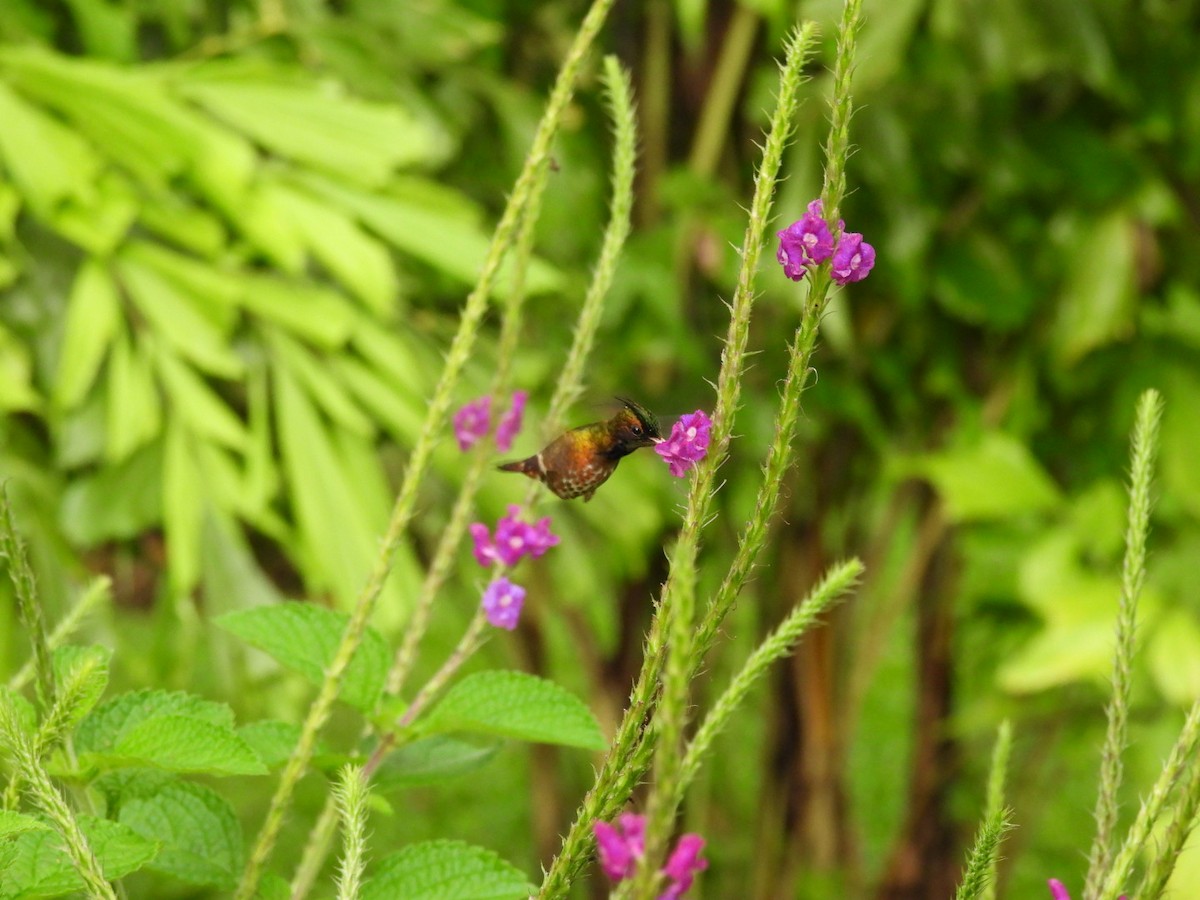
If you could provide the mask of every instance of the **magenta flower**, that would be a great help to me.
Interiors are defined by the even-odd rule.
[[[1071,900],[1069,892],[1064,884],[1057,879],[1051,878],[1048,882],[1052,900]],[[1122,894],[1119,900],[1126,900],[1126,896]]]
[[[521,508],[516,505],[509,505],[507,514],[497,522],[494,542],[487,527],[482,523],[473,523],[468,527],[473,540],[473,552],[480,565],[487,567],[498,561],[507,566],[513,566],[524,556],[541,557],[549,548],[558,544],[561,539],[550,531],[550,517],[544,517],[535,524],[528,524],[519,519]]]
[[[832,256],[834,249],[833,235],[824,217],[821,199],[810,201],[806,213],[802,218],[777,233],[780,241],[776,259],[784,268],[785,275],[791,280],[800,281],[808,268],[820,263]]]
[[[706,455],[710,438],[712,423],[708,416],[701,409],[696,412],[682,416],[672,427],[669,437],[655,445],[654,451],[668,463],[672,476],[681,477]]]
[[[520,430],[522,425],[523,413],[528,397],[528,392],[521,390],[516,390],[513,394],[511,403],[507,411],[501,416],[496,429],[495,440],[497,448],[502,452],[507,452],[511,447],[513,440]]]
[[[506,577],[500,576],[490,583],[483,593],[482,604],[488,622],[494,626],[508,630],[514,630],[518,623],[526,593],[524,588],[509,581]]]
[[[619,881],[631,876],[644,853],[645,817],[634,813],[623,813],[618,820],[618,827],[598,820],[592,824],[597,843],[601,866],[608,877],[614,881]]]
[[[699,857],[706,841],[697,834],[689,833],[681,836],[663,869],[670,882],[665,892],[660,896],[659,900],[675,900],[691,887],[696,873],[707,868],[708,861]]]
[[[490,416],[491,398],[486,396],[466,404],[455,413],[453,421],[455,435],[461,450],[465,452],[481,439],[486,436],[490,428]]]
[[[863,241],[863,236],[859,233],[849,232],[842,235],[834,252],[831,265],[833,279],[837,284],[842,285],[863,280],[869,273],[875,264],[875,250],[871,245]]]

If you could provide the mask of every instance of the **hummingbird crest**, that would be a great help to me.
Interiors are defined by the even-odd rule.
[[[562,500],[583,496],[585,501],[590,500],[596,489],[611,476],[621,458],[641,447],[651,446],[662,440],[659,423],[655,416],[639,404],[626,398],[617,397],[622,408],[608,420],[584,425],[567,431],[552,441],[538,453],[524,459],[501,464],[498,468],[503,471],[518,472],[543,483]]]

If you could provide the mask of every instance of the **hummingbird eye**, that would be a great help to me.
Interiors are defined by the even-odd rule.
[[[631,426],[631,431],[634,436],[640,437],[643,433],[643,429],[638,425]]]

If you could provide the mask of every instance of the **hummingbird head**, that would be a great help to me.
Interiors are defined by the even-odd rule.
[[[617,400],[622,404],[622,408],[608,423],[613,445],[609,455],[617,457],[626,455],[641,447],[652,446],[662,440],[658,420],[653,414],[632,400],[618,397]]]

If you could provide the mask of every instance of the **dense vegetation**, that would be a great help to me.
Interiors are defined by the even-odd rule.
[[[604,802],[648,811],[658,854],[680,796],[682,830],[704,834],[709,868],[693,891],[715,897],[950,896],[983,815],[998,726],[1011,722],[1000,896],[1041,897],[1051,876],[1083,894],[1111,685],[1129,685],[1129,737],[1114,833],[1123,838],[1200,694],[1200,254],[1200,74],[1197,3],[863,2],[861,25],[837,67],[843,4],[617,2],[590,49],[579,42],[583,3],[470,0],[140,2],[5,0],[0,18],[0,462],[18,541],[5,537],[0,669],[8,686],[0,896],[50,896],[72,888],[71,865],[20,895],[47,832],[7,813],[39,811],[30,760],[61,784],[130,897],[223,896],[235,890],[347,622],[369,623],[266,866],[265,893],[293,876],[344,762],[363,764],[407,708],[418,723],[371,783],[367,896],[386,896],[386,880],[442,838],[498,853],[456,858],[520,892],[555,860],[648,657],[661,653],[664,721],[630,751],[635,773],[679,789],[613,788]],[[513,455],[531,453],[564,427],[603,418],[611,395],[631,396],[669,422],[698,408],[714,413],[715,454],[679,481],[648,450],[631,455],[588,504],[561,501],[495,469],[489,440],[465,454],[453,438],[452,411],[486,394],[502,412],[516,388],[531,395]],[[426,686],[475,626],[484,577],[463,526],[496,522],[521,498],[551,520],[559,545],[518,571],[528,593],[519,628],[489,635],[424,719]],[[774,263],[774,235],[821,195],[879,254],[867,281],[833,289],[824,274],[793,284]],[[737,705],[697,770],[674,757],[757,645],[794,611],[832,571],[821,623]],[[471,719],[491,669],[529,709],[555,709],[554,722]],[[694,660],[660,640],[720,596],[736,602]],[[1165,401],[1156,445],[1150,405],[1142,406],[1143,496],[1127,496],[1137,399],[1150,387]],[[1132,670],[1113,669],[1120,598],[1138,605]],[[1177,779],[1185,823],[1200,802],[1200,754],[1188,753]],[[209,841],[156,849],[147,839],[187,814]],[[1153,500],[1144,586],[1126,545]],[[1200,889],[1200,851],[1185,851],[1173,875],[1180,896]],[[354,841],[337,839],[316,885],[326,894]],[[754,202],[773,151],[780,178],[768,216]],[[746,312],[744,369],[728,365],[739,309]],[[764,484],[779,507],[763,534],[742,532],[763,508]],[[605,889],[601,874],[569,869],[576,897]],[[56,651],[36,635],[78,616]],[[578,62],[578,82],[561,91],[565,59]],[[1159,872],[1154,854],[1136,858],[1146,879]],[[662,596],[676,605],[650,625]]]

